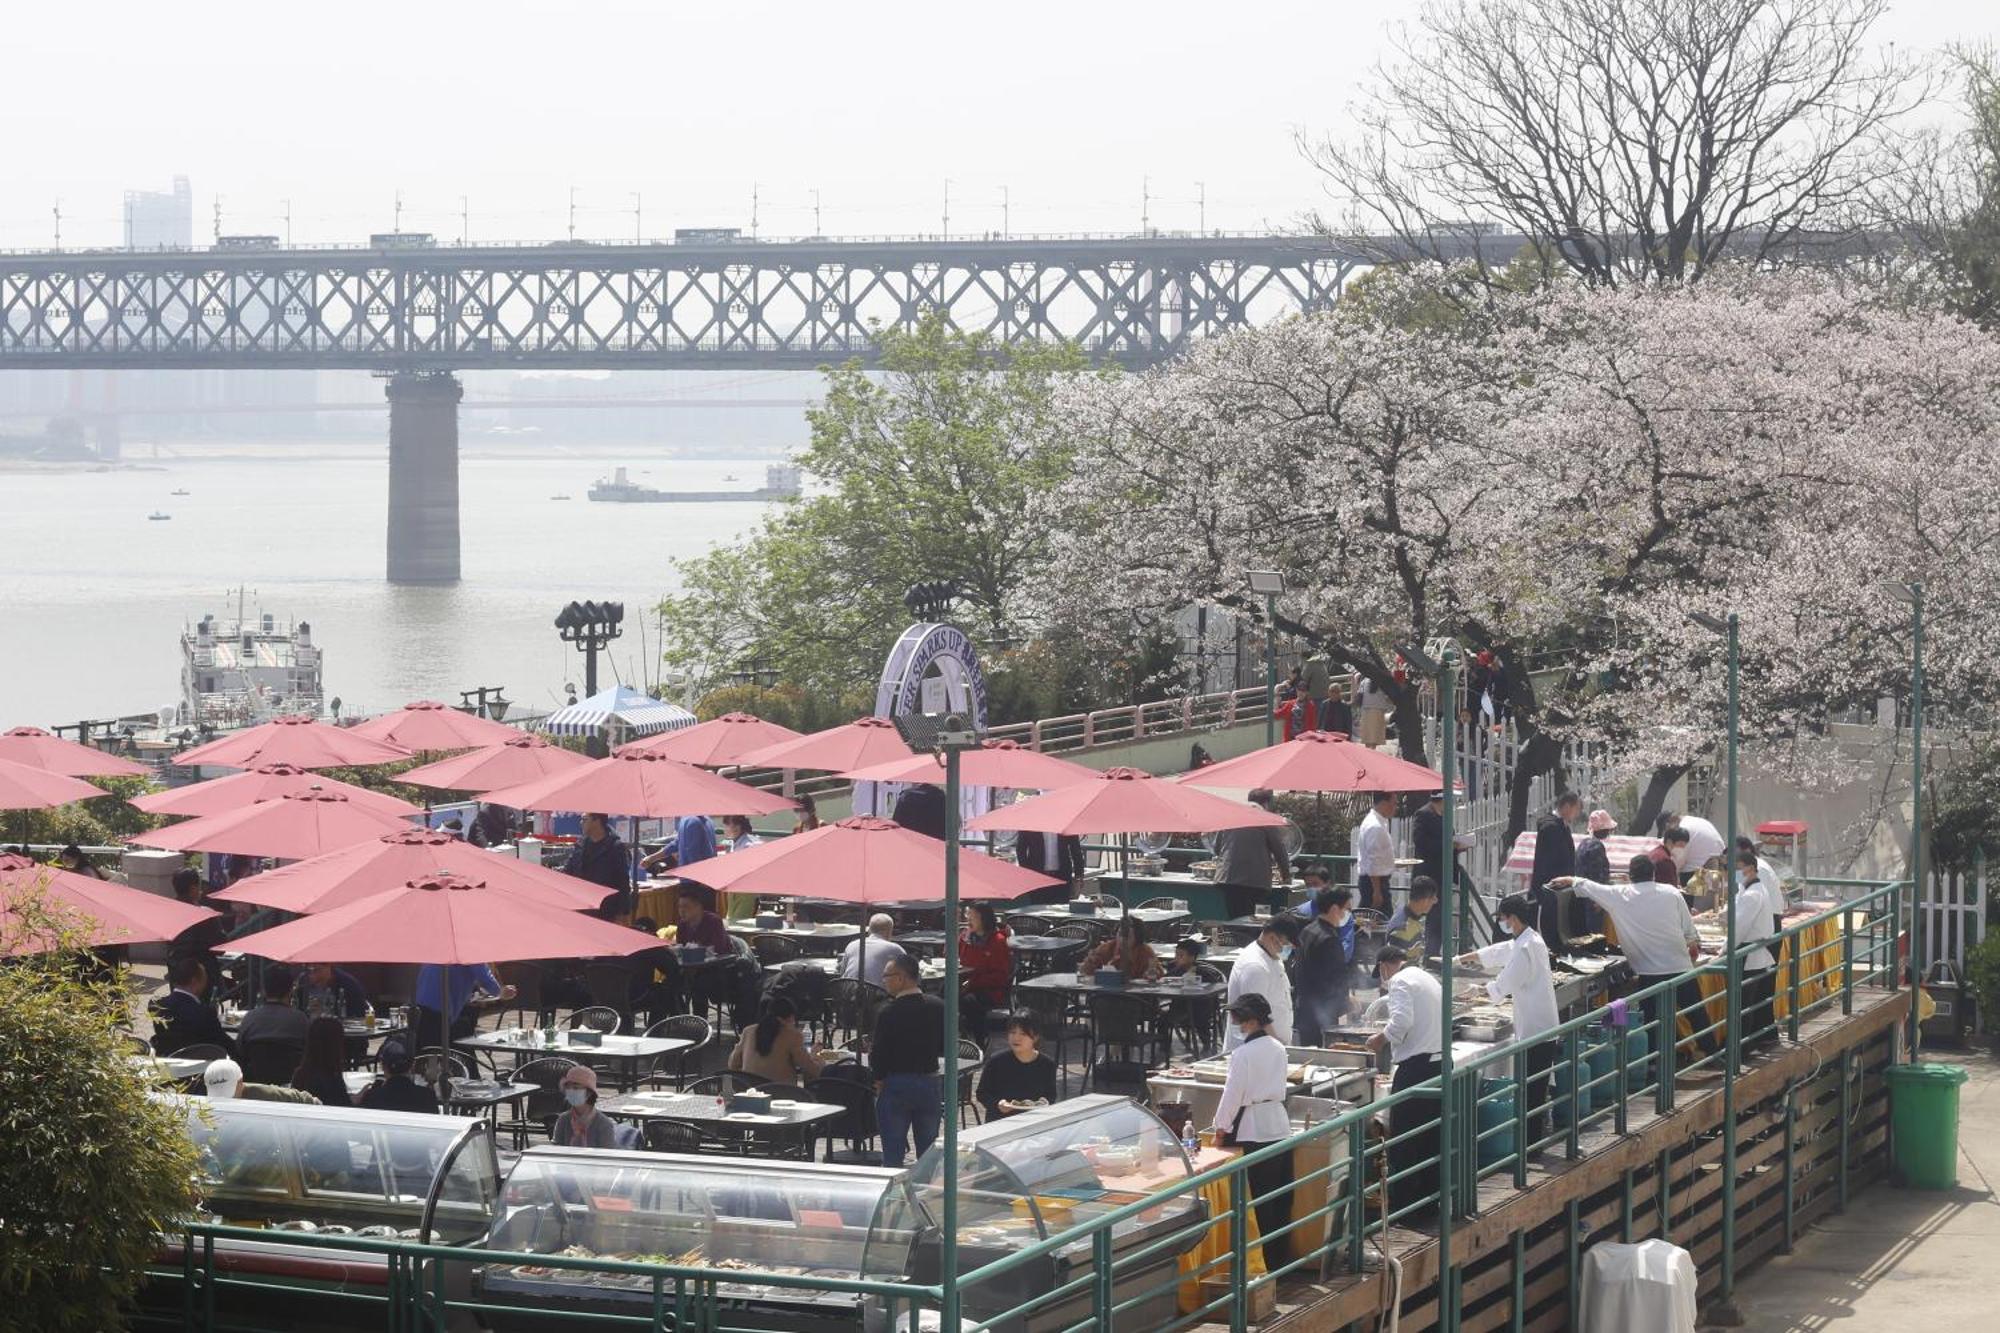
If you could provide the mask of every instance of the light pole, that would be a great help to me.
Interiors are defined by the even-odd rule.
[[[1267,746],[1276,744],[1276,636],[1275,607],[1277,598],[1286,591],[1284,574],[1277,570],[1252,570],[1246,572],[1251,593],[1265,597],[1267,616],[1266,637],[1267,687],[1265,705]]]
[[[1737,833],[1739,729],[1739,618],[1733,611],[1724,619],[1698,611],[1690,614],[1692,622],[1727,637],[1727,854],[1723,874],[1728,900],[1722,904],[1726,933],[1725,959],[1726,1009],[1722,1193],[1723,1197],[1721,1273],[1717,1307],[1709,1317],[1717,1324],[1741,1323],[1733,1308],[1736,1161],[1736,1081],[1740,1066],[1741,990],[1733,884],[1730,879]],[[1661,1054],[1661,1077],[1671,1077],[1671,1053]]]
[[[597,693],[597,654],[611,641],[621,636],[624,608],[621,602],[573,602],[564,607],[554,621],[562,640],[574,644],[586,657],[586,697]]]
[[[1908,1019],[1907,1052],[1910,1059],[1915,1060],[1920,1028],[1916,991],[1923,983],[1923,923],[1921,911],[1925,890],[1922,851],[1923,678],[1922,663],[1924,598],[1922,582],[1892,585],[1892,592],[1911,607],[1912,641],[1911,683],[1912,767],[1911,847],[1909,860],[1911,882],[1910,955],[1912,998]]]

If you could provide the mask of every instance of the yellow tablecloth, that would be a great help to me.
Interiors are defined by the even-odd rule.
[[[1776,1020],[1788,1019],[1792,1010],[1791,989],[1794,978],[1794,944],[1798,945],[1796,971],[1798,997],[1802,1009],[1834,993],[1843,985],[1841,941],[1842,919],[1836,915],[1817,923],[1786,939],[1775,953],[1777,958],[1774,1013]],[[1726,976],[1719,970],[1700,974],[1698,983],[1708,1017],[1718,1037],[1727,1030]],[[1852,919],[1857,931],[1866,923],[1868,913],[1854,912]],[[1681,1021],[1682,1036],[1691,1035],[1692,1029],[1686,1016]]]
[[[1178,1305],[1182,1314],[1192,1313],[1204,1303],[1199,1278],[1220,1279],[1229,1277],[1230,1240],[1234,1199],[1229,1181],[1225,1179],[1203,1187],[1201,1192],[1213,1220],[1199,1244],[1179,1259],[1179,1270],[1184,1274],[1195,1274],[1214,1259],[1226,1261],[1201,1275],[1185,1278],[1178,1287]],[[1263,1276],[1267,1271],[1259,1242],[1259,1232],[1256,1215],[1253,1208],[1246,1215],[1248,1249],[1246,1258],[1249,1279]],[[1215,1149],[1204,1149],[1195,1162],[1196,1171],[1209,1170],[1227,1158]]]

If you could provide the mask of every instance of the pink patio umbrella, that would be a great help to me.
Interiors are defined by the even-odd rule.
[[[237,939],[231,945],[247,954],[292,963],[337,962],[473,964],[519,960],[624,956],[660,946],[656,937],[519,894],[479,879],[434,872],[347,904]]]
[[[280,717],[180,753],[173,762],[178,765],[207,765],[248,769],[264,763],[284,762],[306,769],[373,765],[409,758],[409,752],[397,746],[357,735],[354,730],[334,727],[305,716]]]
[[[612,815],[659,818],[701,814],[766,815],[795,807],[789,800],[658,755],[627,750],[616,755],[522,785],[486,792],[485,801],[521,810],[594,812]]]
[[[608,892],[601,886],[515,858],[483,850],[448,832],[411,827],[353,844],[253,876],[210,896],[211,900],[248,902],[298,913],[312,913],[339,908],[407,882],[442,872],[484,881],[491,887],[568,910],[595,910]]]
[[[1431,792],[1443,787],[1439,772],[1351,741],[1345,734],[1310,730],[1290,740],[1180,775],[1173,780],[1181,785],[1210,789],[1258,789],[1304,792],[1358,791]]]
[[[353,801],[341,792],[318,789],[296,792],[226,813],[199,817],[182,824],[131,836],[128,841],[167,850],[220,852],[251,856],[299,860],[411,826],[405,818]]]
[[[0,810],[24,810],[45,809],[105,796],[106,792],[80,779],[0,758]]]
[[[960,775],[963,785],[995,788],[1045,790],[1097,779],[1099,770],[1032,750],[1011,739],[985,739],[978,748],[960,755]],[[917,755],[901,760],[867,766],[844,774],[855,782],[928,783],[943,785],[944,765],[935,755]]]
[[[46,923],[22,910],[33,899],[60,915],[72,911],[89,920],[80,923],[85,947],[169,941],[199,922],[219,915],[213,911],[110,882],[40,864],[24,856],[0,852],[0,951],[10,956],[44,951],[55,944],[40,928]]]
[[[243,772],[135,798],[129,804],[149,814],[192,817],[226,814],[262,801],[274,800],[295,792],[318,790],[342,793],[354,804],[398,816],[418,815],[422,808],[393,796],[323,776],[290,764],[268,763]]]
[[[913,754],[890,719],[871,716],[794,739],[750,751],[739,756],[736,762],[742,767],[824,771],[842,774],[875,764],[910,758]]]
[[[802,738],[802,733],[743,712],[732,712],[694,726],[633,742],[620,748],[620,753],[635,751],[649,753],[706,768],[741,766],[743,756],[749,752]]]
[[[944,842],[884,819],[859,815],[799,834],[697,862],[673,873],[716,890],[771,895],[803,895],[864,904],[944,898]],[[960,893],[966,899],[1012,899],[1034,890],[1061,884],[1057,879],[969,850],[960,856]]]
[[[1097,775],[1095,780],[1068,785],[981,815],[968,823],[968,831],[1020,830],[1069,835],[1150,832],[1196,832],[1247,827],[1284,827],[1284,817],[1244,802],[1225,799],[1133,768],[1116,767]]]
[[[501,744],[525,734],[519,729],[433,701],[423,700],[410,703],[401,709],[369,720],[349,729],[353,735],[393,745],[410,752],[453,751]]]
[[[397,779],[402,782],[449,791],[488,792],[498,788],[518,786],[596,762],[584,754],[555,745],[538,735],[521,734],[503,742],[409,770]]]
[[[116,776],[146,776],[151,771],[143,765],[108,754],[95,748],[60,738],[45,730],[33,727],[17,727],[0,734],[0,759],[71,777]]]

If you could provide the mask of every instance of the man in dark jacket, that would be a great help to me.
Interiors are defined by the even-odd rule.
[[[1576,849],[1571,827],[1581,811],[1581,800],[1576,792],[1565,790],[1559,796],[1552,811],[1537,825],[1534,857],[1530,880],[1530,896],[1536,907],[1539,919],[1535,925],[1553,955],[1561,954],[1566,937],[1561,919],[1560,900],[1557,891],[1548,887],[1548,880],[1576,875]]]
[[[1016,861],[1021,867],[1043,873],[1065,881],[1063,885],[1033,891],[1022,896],[1022,901],[1033,903],[1060,903],[1068,901],[1085,875],[1085,859],[1081,837],[1049,834],[1033,831],[1022,831],[1016,835],[1015,850]]]
[[[566,873],[604,887],[610,895],[594,913],[607,920],[619,920],[630,913],[634,902],[630,877],[630,859],[624,844],[610,829],[606,815],[593,813],[583,816],[583,835],[571,853],[564,867]]]
[[[1231,917],[1246,916],[1267,905],[1274,911],[1284,911],[1287,890],[1275,882],[1282,870],[1282,883],[1288,885],[1292,872],[1282,827],[1246,827],[1219,831],[1216,836],[1216,855],[1219,865],[1216,881]],[[1259,788],[1248,793],[1249,802],[1269,812],[1275,799],[1272,790]]]
[[[196,956],[181,956],[171,962],[167,975],[170,991],[154,1008],[154,1050],[162,1056],[194,1044],[213,1044],[234,1055],[236,1047],[207,998],[210,980],[204,963]]]
[[[940,840],[944,838],[945,820],[945,796],[942,788],[934,784],[922,783],[909,786],[898,796],[893,809],[892,820],[900,826]]]
[[[1443,806],[1445,795],[1441,790],[1430,794],[1428,801],[1412,818],[1412,851],[1419,864],[1411,873],[1427,876],[1440,885],[1444,885],[1445,857],[1443,838]],[[1461,891],[1469,891],[1470,887],[1460,862],[1460,853],[1455,850],[1451,858],[1455,882]]]

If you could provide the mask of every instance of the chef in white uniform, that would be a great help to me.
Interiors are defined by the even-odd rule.
[[[1546,943],[1531,924],[1535,910],[1526,895],[1516,894],[1503,898],[1496,909],[1496,921],[1506,937],[1459,957],[1459,963],[1498,972],[1485,986],[1492,1000],[1512,999],[1514,1036],[1518,1051],[1514,1062],[1516,1083],[1523,1099],[1530,1145],[1542,1138],[1546,1130],[1544,1109],[1548,1095],[1547,1078],[1555,1056],[1555,1042],[1536,1039],[1557,1026],[1559,1015]]]
[[[1229,1055],[1226,1078],[1213,1123],[1218,1143],[1230,1143],[1248,1153],[1288,1137],[1292,1131],[1285,1103],[1288,1092],[1286,1049],[1271,1031],[1272,1008],[1263,994],[1252,992],[1231,1001],[1228,1010],[1232,1034],[1237,1040]],[[1290,1236],[1273,1239],[1271,1234],[1289,1222],[1292,1201],[1287,1191],[1257,1204],[1255,1210],[1267,1269],[1287,1262]],[[1258,1198],[1282,1189],[1293,1173],[1289,1154],[1281,1153],[1245,1169],[1250,1196]]]
[[[1285,966],[1304,923],[1288,912],[1269,917],[1258,937],[1241,951],[1227,982],[1227,1000],[1232,1004],[1250,994],[1262,995],[1271,1008],[1267,1028],[1280,1047],[1293,1041],[1293,1004],[1290,981]],[[1235,1050],[1243,1040],[1241,1028],[1231,1023],[1224,1042],[1224,1054]]]

